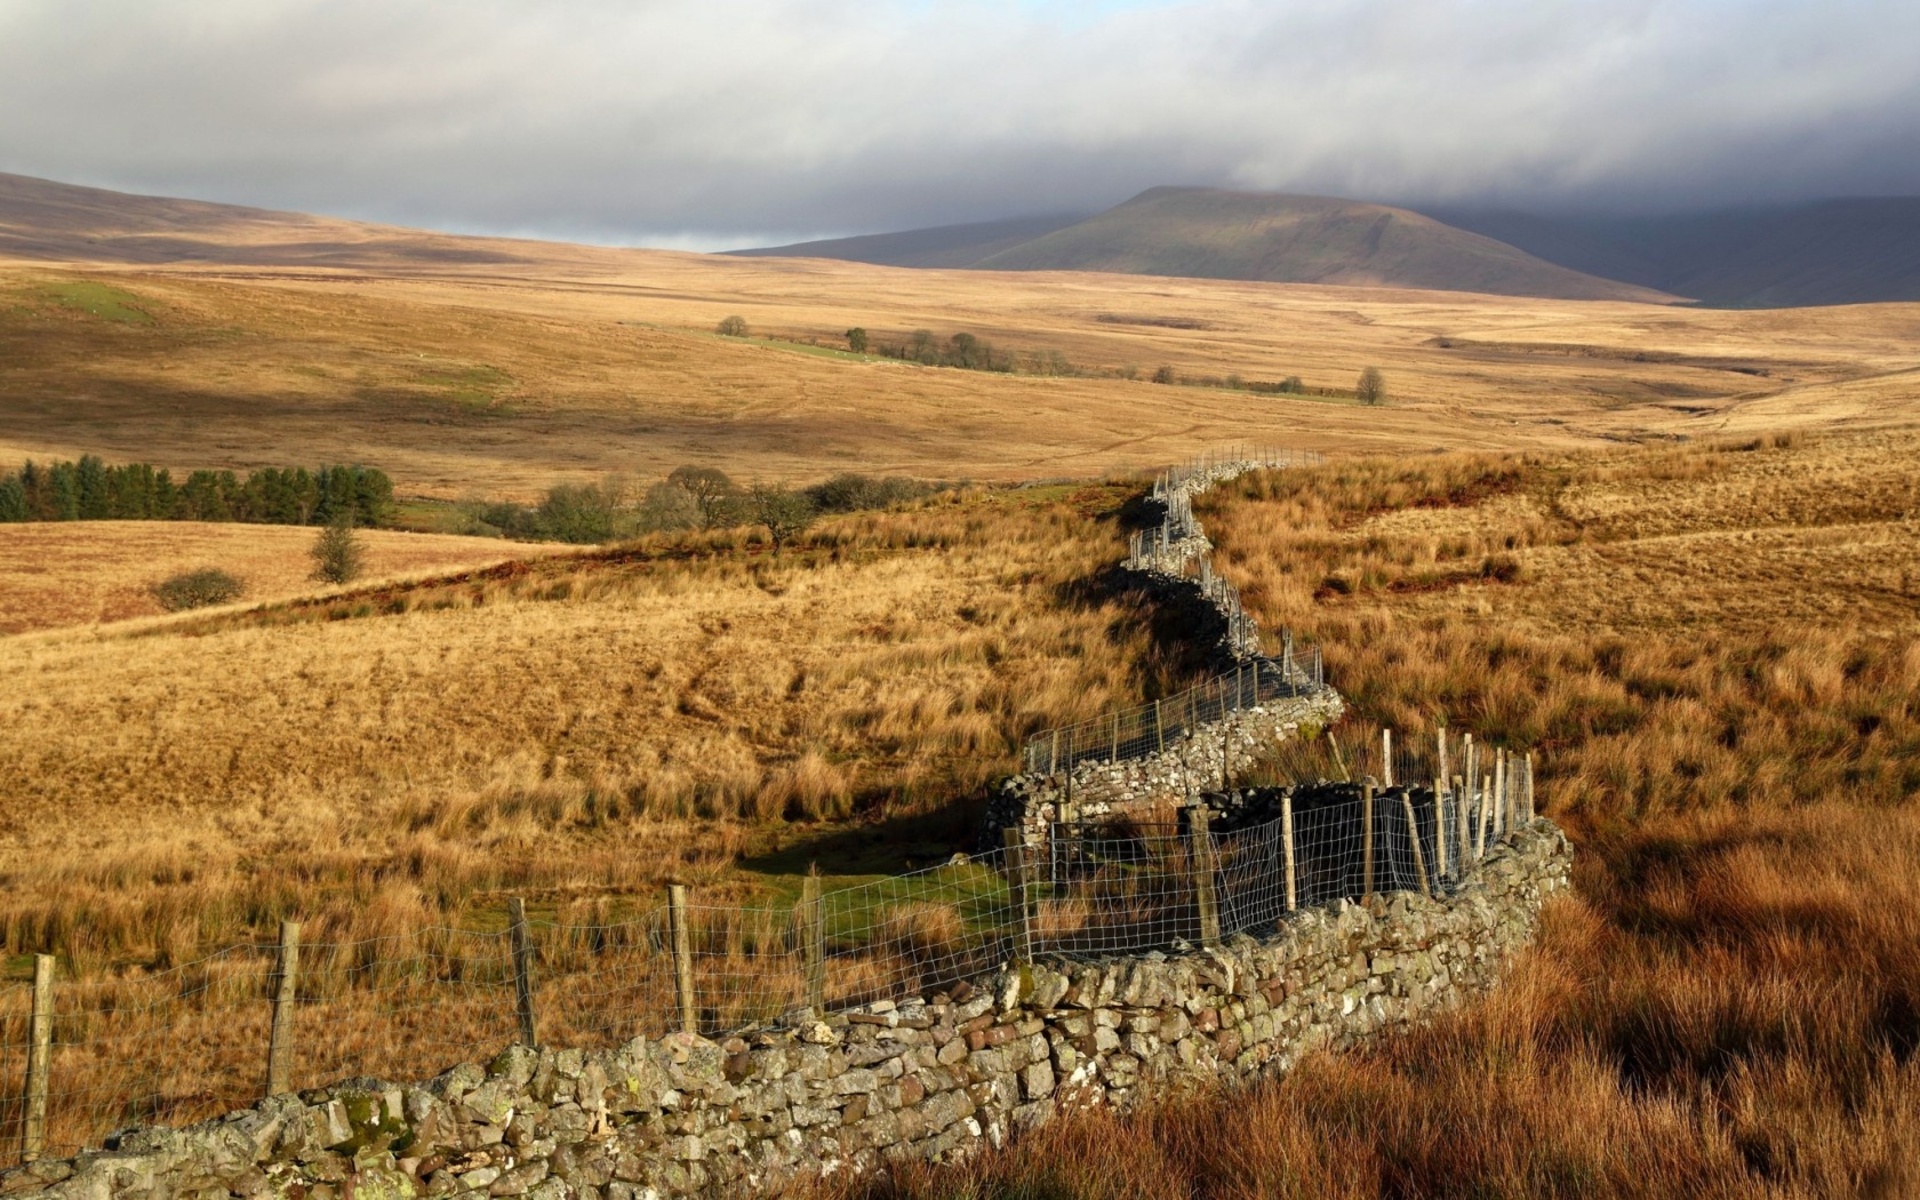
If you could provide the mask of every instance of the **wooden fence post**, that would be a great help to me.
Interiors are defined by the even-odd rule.
[[[1363,870],[1363,898],[1370,899],[1374,894],[1375,875],[1374,854],[1374,789],[1372,785],[1365,785],[1362,790],[1362,810],[1361,814]]]
[[[1015,903],[1016,915],[1013,954],[1016,963],[1023,964],[1032,962],[1034,921],[1031,900],[1028,848],[1022,831],[1016,827],[1009,827],[1003,830],[1003,844],[1007,852],[1011,891]]]
[[[1285,894],[1287,911],[1295,911],[1298,906],[1294,824],[1291,792],[1282,792],[1282,834],[1285,865]]]
[[[26,1077],[26,1091],[22,1125],[21,1160],[26,1163],[38,1159],[44,1151],[50,1087],[54,957],[40,953],[35,957]]]
[[[1463,762],[1465,779],[1470,793],[1479,776],[1478,769],[1478,755],[1473,736],[1470,732],[1464,736]]]
[[[1394,785],[1394,776],[1392,750],[1392,729],[1382,729],[1382,778],[1384,788],[1390,790]]]
[[[1156,748],[1156,752],[1163,754],[1165,750],[1164,737],[1164,726],[1162,714],[1162,705],[1160,700],[1156,699],[1153,703],[1153,713]]]
[[[1049,775],[1056,773],[1059,767],[1060,731],[1056,728],[1052,731],[1049,767]]]
[[[1538,813],[1535,802],[1533,760],[1533,752],[1528,752],[1525,758],[1525,771],[1524,775],[1525,789],[1525,808],[1527,819],[1530,825],[1538,817]]]
[[[1508,798],[1506,762],[1507,758],[1506,751],[1502,748],[1495,751],[1493,776],[1494,786],[1494,827],[1493,832],[1495,841],[1507,831],[1507,804]]]
[[[296,1003],[299,947],[301,926],[298,921],[282,920],[274,980],[265,1095],[270,1097],[292,1092],[293,1024]]]
[[[1471,854],[1470,803],[1465,782],[1461,776],[1456,775],[1452,778],[1457,832],[1455,849],[1456,877],[1464,877]]]
[[[1208,810],[1202,803],[1189,809],[1191,855],[1201,940],[1205,944],[1214,944],[1220,940],[1220,926],[1215,887],[1215,852],[1210,834]]]
[[[676,884],[668,887],[669,915],[678,1004],[682,1029],[691,1035],[700,1032],[695,995],[691,930],[686,887]]]
[[[814,866],[803,879],[800,906],[800,932],[804,972],[804,1003],[818,1018],[825,1010],[825,939],[824,908],[818,871]]]
[[[532,949],[527,924],[524,900],[518,896],[508,900],[510,923],[511,947],[517,1013],[522,1044],[531,1047],[538,1045],[534,1011],[532,969]]]
[[[1114,763],[1118,761],[1119,732],[1120,724],[1120,714],[1117,708],[1113,714],[1112,727],[1112,749],[1110,761]]]
[[[1426,870],[1418,825],[1412,799],[1411,789],[1404,789],[1402,793],[1403,811],[1407,826],[1415,875],[1422,894],[1430,897],[1432,893]]]
[[[1435,813],[1434,820],[1436,861],[1435,868],[1436,879],[1443,879],[1449,876],[1449,861],[1448,830],[1445,818],[1445,776],[1435,776],[1433,788]]]
[[[1486,849],[1491,807],[1491,777],[1482,774],[1478,799],[1478,818],[1475,848],[1475,858],[1476,862],[1484,858]]]
[[[1445,725],[1439,725],[1436,730],[1438,754],[1437,776],[1443,782],[1450,777],[1447,729]]]

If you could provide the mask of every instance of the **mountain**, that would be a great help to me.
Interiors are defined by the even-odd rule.
[[[1084,214],[1018,218],[804,242],[781,246],[727,251],[731,255],[761,257],[815,257],[902,267],[937,268],[965,268],[989,256],[1075,224],[1085,219]]]
[[[1652,217],[1546,217],[1503,211],[1429,210],[1437,219],[1511,244],[1552,263],[1691,297],[1718,307],[1784,307],[1920,300],[1920,197],[1834,199],[1793,205]]]
[[[1163,187],[1151,189],[1116,207],[1084,219],[1049,217],[944,227],[733,252],[739,254],[809,255],[895,265],[1004,270],[1069,270],[1224,279],[1437,289],[1576,299],[1672,300],[1650,289],[1582,273],[1543,260],[1502,242],[1403,209],[1331,198]]]
[[[153,263],[190,261],[258,265],[342,266],[414,266],[520,262],[512,241],[472,238],[309,215],[206,202],[137,195],[0,173],[0,258],[79,262]]]

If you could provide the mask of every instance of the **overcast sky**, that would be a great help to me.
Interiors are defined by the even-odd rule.
[[[1344,195],[1391,202],[1650,209],[1831,195],[1920,193],[1920,3],[1915,0],[1055,0],[540,0],[0,0],[0,170],[77,182],[459,230],[703,248],[1104,207],[1153,184],[1186,183]]]

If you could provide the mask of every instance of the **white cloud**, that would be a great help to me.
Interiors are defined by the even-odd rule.
[[[1920,189],[1920,7],[1910,3],[1737,0],[1208,0],[1153,6],[768,0],[719,6],[686,0],[415,0],[190,0],[168,5],[0,0],[0,169],[115,186],[450,227],[707,245],[744,231],[845,232],[1104,206],[1153,183],[1213,183],[1406,200],[1655,205]]]

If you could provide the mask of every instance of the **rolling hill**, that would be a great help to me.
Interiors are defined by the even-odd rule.
[[[1836,199],[1789,206],[1649,217],[1556,218],[1501,211],[1433,211],[1436,218],[1518,247],[1538,257],[1571,268],[1695,298],[1721,307],[1787,307],[1920,300],[1920,196]]]
[[[990,270],[1069,270],[1195,278],[1433,289],[1561,299],[1672,300],[1658,290],[1590,275],[1545,261],[1501,242],[1403,209],[1331,198],[1161,186],[1087,219],[1035,218],[928,229],[740,251],[736,254],[839,258],[887,265],[957,267]]]

